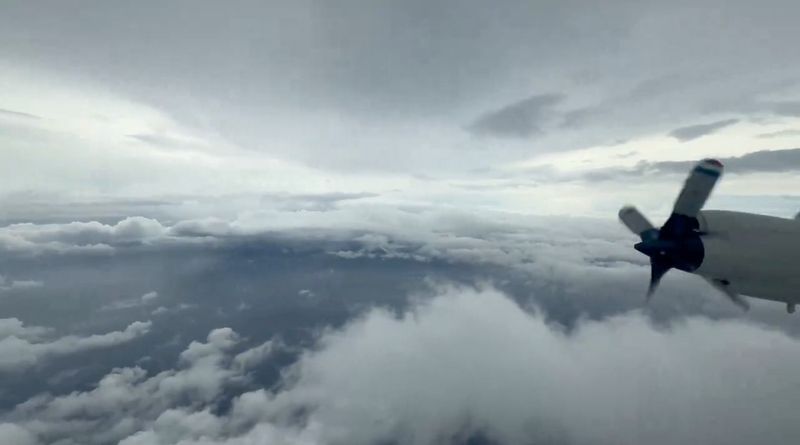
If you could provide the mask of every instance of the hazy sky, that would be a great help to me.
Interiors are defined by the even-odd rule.
[[[3,195],[11,208],[34,192],[41,200],[182,198],[271,193],[377,193],[392,201],[444,201],[538,213],[612,215],[621,202],[634,201],[652,210],[667,210],[680,178],[642,178],[634,188],[627,180],[585,181],[583,172],[649,161],[693,160],[706,156],[729,157],[759,150],[800,148],[800,62],[791,54],[798,38],[796,2],[605,2],[535,2],[514,0],[490,5],[480,1],[210,2],[4,2],[0,19],[0,111]],[[792,204],[772,202],[800,184],[792,171],[770,174],[730,169],[718,196],[774,196],[737,202],[747,208],[790,213]]]
[[[634,202],[657,222],[668,214],[687,171],[701,157],[719,157],[727,169],[708,206],[792,216],[800,209],[800,33],[797,1],[379,1],[0,1],[0,443],[30,445],[452,444],[799,443],[800,327],[781,304],[756,300],[745,314],[697,277],[670,271],[651,305],[642,305],[649,269],[631,234],[615,220],[618,207]]]

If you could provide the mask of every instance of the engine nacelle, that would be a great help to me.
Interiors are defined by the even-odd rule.
[[[795,300],[800,292],[800,223],[796,220],[731,211],[701,211],[697,218],[703,246],[703,259],[700,267],[693,272],[707,278],[729,281],[732,289],[741,294],[780,301]]]

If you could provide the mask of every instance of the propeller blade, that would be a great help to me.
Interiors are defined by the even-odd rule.
[[[747,312],[750,308],[750,304],[739,294],[731,287],[731,283],[727,280],[711,279],[706,279],[710,284],[725,295],[729,299],[743,310]]]
[[[715,185],[723,172],[723,166],[719,161],[712,159],[705,159],[697,164],[688,177],[676,201],[672,213],[696,218],[699,212],[703,207]]]
[[[651,261],[651,274],[649,286],[646,298],[645,300],[649,302],[658,286],[658,285],[665,274],[669,271],[670,267],[666,262],[657,258],[653,258]]]
[[[640,236],[642,240],[657,238],[658,231],[640,211],[632,206],[626,206],[619,210],[618,216],[622,223],[632,232]]]

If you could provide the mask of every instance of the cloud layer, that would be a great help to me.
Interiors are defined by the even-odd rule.
[[[47,334],[49,330],[45,328],[26,326],[19,320],[15,318],[0,319],[0,372],[20,372],[36,365],[46,359],[78,352],[111,347],[130,341],[147,333],[151,326],[151,322],[134,322],[123,330],[81,337],[72,335],[49,340]]]
[[[778,444],[795,442],[800,433],[791,410],[796,407],[800,342],[782,333],[739,322],[691,318],[658,328],[636,312],[601,322],[584,321],[570,334],[525,310],[494,289],[441,288],[439,295],[400,315],[376,308],[339,329],[324,333],[313,348],[306,351],[276,389],[245,389],[246,373],[260,361],[252,359],[263,347],[236,354],[239,337],[229,329],[213,330],[204,343],[194,342],[180,354],[180,367],[149,376],[139,368],[117,369],[102,379],[93,390],[56,397],[44,395],[24,403],[4,416],[4,433],[49,442],[94,444],[120,440],[124,444],[244,444],[248,443],[369,444],[388,440],[416,444],[460,442],[479,437],[501,443],[670,443],[696,441],[712,444],[742,444],[765,439]],[[222,408],[222,389],[240,387],[229,408]]]

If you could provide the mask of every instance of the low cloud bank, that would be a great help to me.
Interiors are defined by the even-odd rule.
[[[151,322],[133,322],[125,330],[86,336],[79,336],[71,335],[53,339],[48,339],[49,329],[41,327],[26,326],[19,320],[15,318],[0,319],[0,372],[19,372],[33,366],[48,358],[84,351],[114,346],[130,341],[147,333],[151,326]]]
[[[785,334],[739,321],[716,321],[699,317],[674,322],[668,327],[654,327],[642,313],[634,312],[601,321],[583,321],[570,333],[523,309],[495,289],[443,288],[438,296],[400,315],[376,308],[338,330],[327,331],[285,374],[277,389],[236,390],[271,348],[265,345],[237,354],[233,351],[241,339],[229,328],[211,331],[206,343],[193,342],[181,355],[178,368],[150,376],[138,368],[117,369],[105,377],[94,390],[57,397],[43,395],[25,402],[3,417],[1,430],[47,443],[61,440],[65,443],[179,444],[190,445],[270,443],[341,444],[400,443],[422,444],[463,442],[476,435],[500,443],[614,444],[619,443],[797,443],[800,432],[794,413],[800,401],[800,341]]]

